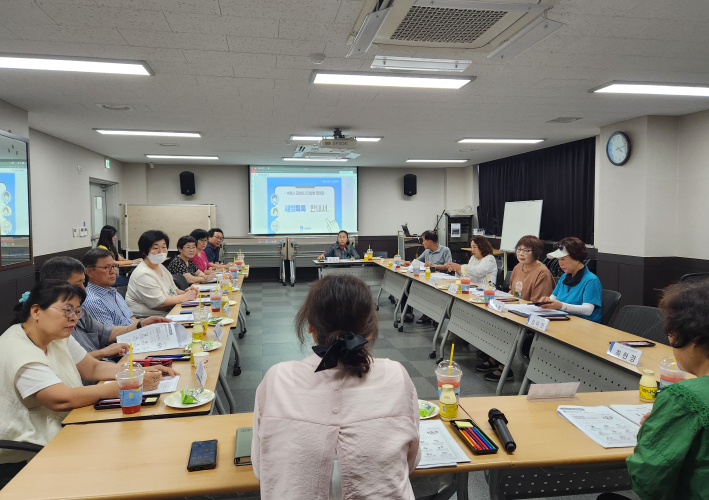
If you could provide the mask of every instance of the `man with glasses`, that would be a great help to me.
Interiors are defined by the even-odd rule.
[[[133,317],[124,318],[119,322],[113,322],[110,315],[103,315],[98,311],[113,310],[112,304],[118,309],[121,302],[129,314],[131,314],[123,298],[111,287],[117,274],[116,264],[110,251],[101,249],[93,249],[86,253],[95,255],[84,260],[90,263],[88,274],[100,285],[93,285],[90,281],[87,287],[84,286],[85,276],[85,267],[79,260],[69,257],[56,257],[45,262],[40,271],[40,280],[53,279],[66,281],[87,291],[87,298],[82,305],[82,312],[74,329],[71,334],[93,358],[107,360],[127,353],[128,344],[116,343],[117,336],[156,322],[168,322],[168,319],[154,317],[145,319],[139,322]],[[109,320],[105,323],[99,321],[97,317]],[[91,304],[88,298],[94,296]],[[102,303],[108,307],[100,307]]]
[[[224,238],[223,231],[219,228],[211,228],[208,232],[208,243],[204,251],[210,264],[218,264],[222,261],[220,259],[221,249],[222,251],[221,244]]]

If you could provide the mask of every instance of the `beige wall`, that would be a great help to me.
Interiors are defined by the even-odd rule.
[[[28,119],[28,113],[27,111],[0,100],[0,130],[3,130],[28,139],[29,134]]]
[[[409,222],[411,231],[419,233],[434,226],[437,217],[446,205],[452,209],[462,208],[472,203],[476,177],[472,167],[437,169],[413,169],[361,167],[359,171],[359,234],[369,236],[396,235],[402,223]],[[144,204],[200,204],[213,203],[217,205],[217,225],[224,230],[227,236],[242,236],[248,234],[248,167],[240,165],[231,166],[185,165],[156,165],[152,169],[144,164],[126,164],[124,168],[123,203]],[[191,196],[180,195],[179,173],[185,169],[194,173],[196,194]],[[417,175],[417,195],[408,197],[403,194],[403,177],[408,171]]]
[[[119,183],[118,195],[121,199],[122,163],[112,160],[110,169],[106,169],[104,156],[30,128],[30,169],[33,243],[35,256],[91,246],[90,236],[73,238],[72,228],[82,227],[86,222],[86,227],[91,227],[91,203],[89,187],[89,178]]]

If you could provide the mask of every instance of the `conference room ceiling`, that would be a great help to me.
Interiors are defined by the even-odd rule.
[[[704,0],[561,0],[547,15],[565,26],[511,61],[488,60],[485,53],[384,51],[374,46],[364,55],[346,58],[348,40],[365,0],[3,0],[0,21],[0,52],[146,60],[156,74],[152,77],[107,75],[0,69],[0,99],[28,110],[30,127],[128,163],[146,161],[145,154],[219,155],[220,161],[203,163],[281,165],[281,158],[293,156],[295,144],[285,144],[291,134],[320,135],[340,126],[347,134],[384,137],[380,142],[361,145],[360,157],[345,164],[353,166],[404,166],[407,158],[469,159],[473,164],[595,135],[602,126],[645,115],[680,115],[708,109],[708,98],[589,94],[588,89],[615,80],[709,84],[709,8]],[[478,78],[460,90],[429,90],[319,86],[309,83],[312,69],[368,71],[375,54],[473,60],[465,73]],[[93,128],[201,131],[202,139],[148,138],[101,136]],[[459,144],[455,141],[465,137],[547,138],[538,145],[503,145]],[[107,111],[98,104],[130,105],[131,111]],[[323,52],[327,57],[321,65],[312,64],[308,55]],[[546,123],[558,117],[582,117],[573,123]]]

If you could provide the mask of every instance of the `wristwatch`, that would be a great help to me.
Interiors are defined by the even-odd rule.
[[[142,328],[142,320],[140,320],[137,324],[137,328],[135,329],[139,329]]]

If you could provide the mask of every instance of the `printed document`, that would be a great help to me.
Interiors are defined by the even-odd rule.
[[[637,443],[637,434],[640,427],[609,408],[604,406],[593,407],[575,406],[558,406],[557,413],[574,425],[597,443],[605,448],[634,447]]]
[[[470,462],[470,460],[457,443],[454,438],[446,428],[441,420],[426,420],[420,422],[420,446],[422,453],[421,459],[417,467],[418,469],[451,466],[455,466],[460,462]]]
[[[646,414],[651,412],[654,404],[650,403],[649,404],[629,405],[610,405],[611,409],[637,425],[640,425],[640,421]]]
[[[132,344],[134,354],[173,349],[184,348],[192,341],[190,335],[184,327],[178,323],[158,323],[150,325],[116,337],[116,342]]]

